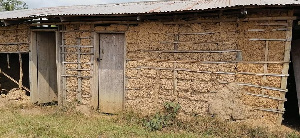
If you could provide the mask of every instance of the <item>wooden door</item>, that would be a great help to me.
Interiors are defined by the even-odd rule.
[[[30,78],[32,87],[31,98],[34,103],[47,103],[55,101],[57,101],[57,93],[58,95],[57,86],[57,78],[56,57],[56,45],[55,32],[35,32],[34,36],[35,36],[33,41],[35,41],[32,46],[32,51],[31,62],[29,62],[35,65],[31,65],[31,71]]]
[[[100,55],[99,74],[99,107],[101,112],[108,113],[116,113],[122,110],[123,106],[124,92],[124,38],[125,40],[124,34],[100,34],[100,47],[99,51]]]

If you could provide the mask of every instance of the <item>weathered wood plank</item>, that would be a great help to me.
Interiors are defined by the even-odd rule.
[[[124,46],[125,38],[124,34],[100,34],[100,54],[101,60],[100,58],[99,75],[99,104],[100,110],[101,112],[110,113],[116,113],[122,111],[123,107],[124,89]]]
[[[40,99],[39,103],[45,103],[54,101],[56,98],[57,88],[57,84],[56,86],[57,81],[56,76],[57,78],[56,71],[56,59],[52,57],[56,57],[55,54],[56,53],[55,46],[55,37],[54,33],[46,32],[39,32],[38,35],[37,56],[38,54],[38,91]]]
[[[61,77],[62,69],[62,65],[60,52],[60,47],[62,43],[62,34],[58,31],[56,31],[56,58],[57,74],[57,83],[58,99],[58,104],[59,106],[63,106],[64,104],[63,95],[62,88],[63,90],[62,85],[62,81]]]
[[[37,33],[33,32],[31,34],[31,40],[30,51],[29,55],[30,59],[29,65],[30,69],[29,71],[30,77],[30,90],[31,88],[30,98],[32,103],[36,103],[38,100],[38,90],[37,85],[38,87],[37,78],[37,46]]]
[[[94,64],[93,69],[93,76],[91,82],[92,80],[92,84],[91,89],[92,90],[91,95],[92,95],[91,104],[94,109],[98,109],[99,104],[98,99],[99,101],[99,88],[98,90],[99,85],[98,81],[99,77],[98,78],[99,64],[98,60],[99,58],[99,34],[97,33],[92,34],[94,35],[94,46],[93,50],[94,54],[94,59],[93,57],[92,63]]]
[[[37,72],[32,72],[37,75],[37,83],[36,81],[37,89],[36,102],[41,103],[45,103],[52,102],[57,100],[57,79],[56,56],[56,50],[55,45],[56,47],[55,33],[53,32],[37,32],[36,39],[36,51]]]
[[[284,61],[289,62],[290,62],[291,43],[291,41],[286,41],[285,46]],[[288,30],[291,30],[286,32],[286,38],[287,40],[291,40],[292,38],[292,30],[293,20],[288,20],[287,22],[288,26]],[[282,77],[281,82],[281,89],[286,89],[287,87],[287,81],[288,77]],[[284,63],[286,64],[283,64],[282,74],[288,74],[289,67],[289,63]],[[284,102],[281,102],[279,105],[278,109],[280,110],[284,109]],[[281,124],[283,119],[282,115],[280,115],[278,120],[278,124]],[[285,98],[285,94],[281,93],[280,96],[280,98]],[[289,14],[292,15],[293,13],[293,11],[289,11]]]

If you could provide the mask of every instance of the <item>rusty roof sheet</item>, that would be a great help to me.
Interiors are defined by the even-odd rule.
[[[0,19],[14,19],[18,18],[39,17],[55,15],[111,15],[134,14],[153,13],[176,12],[194,10],[204,10],[222,8],[226,8],[240,6],[250,6],[254,5],[258,6],[275,5],[299,5],[300,1],[296,0],[180,0],[182,1],[176,0],[178,1],[159,1],[137,2],[128,3],[110,4],[88,5],[66,6],[55,7],[32,9],[20,10],[12,11],[0,12]]]

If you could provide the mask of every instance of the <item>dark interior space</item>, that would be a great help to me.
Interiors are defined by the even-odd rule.
[[[294,21],[293,25],[292,44],[291,61],[289,67],[289,74],[287,86],[288,91],[285,96],[287,100],[284,105],[285,110],[286,110],[283,116],[284,118],[282,124],[287,126],[290,127],[300,130],[300,119],[297,94],[296,82],[295,78],[293,54],[293,50],[295,50],[295,46],[300,46],[298,43],[300,39],[300,28],[299,23],[298,21]]]
[[[22,61],[24,62],[22,62],[23,78],[23,85],[26,87],[30,89],[29,73],[29,54],[22,54]],[[26,95],[30,96],[30,92],[26,91]]]
[[[0,73],[0,89],[2,92],[3,93],[7,92],[14,88],[18,88],[20,86],[14,82],[3,74],[4,73],[13,78],[14,80],[19,81],[20,75],[20,69],[19,54],[17,53],[1,53],[0,56],[0,67],[3,73]],[[27,53],[23,53],[25,54],[21,54],[22,60],[23,80],[22,78],[23,84],[23,86],[29,88],[29,54]],[[27,92],[25,93],[28,95],[31,93]]]
[[[300,126],[300,119],[299,112],[297,95],[295,79],[293,66],[293,62],[290,63],[289,72],[290,76],[288,78],[288,83],[287,87],[288,91],[286,94],[286,98],[287,100],[284,105],[286,111],[285,112],[283,116],[284,117],[283,124],[285,125],[299,130]]]

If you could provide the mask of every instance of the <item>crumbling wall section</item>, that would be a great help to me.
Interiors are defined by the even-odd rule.
[[[200,18],[198,23],[182,22],[175,23],[157,22],[145,22],[141,23],[137,26],[131,26],[126,33],[126,37],[127,49],[126,54],[127,58],[126,65],[126,100],[125,104],[126,108],[139,112],[145,115],[151,114],[157,112],[165,101],[172,101],[177,102],[182,106],[181,115],[185,116],[206,115],[214,115],[233,120],[249,120],[249,119],[274,123],[281,122],[280,119],[284,111],[283,107],[284,97],[286,91],[282,83],[288,74],[284,72],[286,65],[289,61],[285,58],[290,44],[291,21],[287,9],[274,12],[263,12],[262,16],[254,12],[246,17],[233,21],[226,21],[227,17],[222,17],[223,21],[204,21]],[[230,104],[219,108],[215,107],[226,103]],[[234,114],[237,110],[241,115]],[[276,17],[287,17],[286,19]],[[232,94],[237,96],[227,96]]]
[[[29,52],[30,36],[30,29],[28,25],[13,25],[9,26],[4,26],[0,28],[0,52],[4,53],[5,52],[13,53],[24,52]]]

